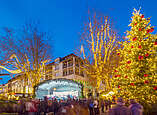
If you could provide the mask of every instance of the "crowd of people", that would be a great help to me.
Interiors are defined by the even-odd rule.
[[[19,103],[20,107],[19,108],[19,112],[18,110],[19,115],[48,115],[46,114],[53,115],[75,115],[75,113],[80,113],[80,112],[84,113],[80,115],[88,115],[88,101],[86,100],[81,100],[68,98],[67,100],[58,100],[55,98],[49,99],[45,97],[44,100],[36,99],[28,99],[24,101],[25,100],[20,100]],[[80,110],[77,108],[78,106],[80,109]],[[72,110],[74,111],[71,111]]]
[[[99,115],[105,112],[105,114],[103,115],[143,115],[143,106],[141,104],[137,103],[135,99],[130,99],[130,103],[129,106],[126,106],[125,103],[127,103],[123,100],[124,99],[120,97],[120,98],[117,99],[117,102],[114,101],[116,100],[112,100],[112,102],[110,99],[106,100],[105,98],[105,100],[101,100],[101,102],[100,102],[97,100],[93,100],[93,101],[91,100],[89,104],[89,109],[90,115]]]
[[[111,104],[114,104],[114,101],[109,100],[111,99],[100,100],[100,101],[96,99],[95,100],[91,99],[89,99],[88,107],[89,109],[90,115],[99,115],[100,113],[104,113],[104,110],[107,111],[110,109],[111,109]]]
[[[113,107],[111,108],[113,109],[109,109],[108,114],[109,115],[143,115],[143,106],[141,104],[137,103],[135,99],[130,99],[130,105],[128,107],[126,106],[124,101],[123,98],[118,98],[117,100],[117,104]]]
[[[26,99],[22,99],[18,101],[18,106],[19,104],[18,111],[17,111],[19,115],[142,115],[143,111],[143,107],[133,99],[130,99],[130,103],[128,103],[129,107],[125,105],[126,101],[124,102],[123,98],[118,98],[117,101],[108,99],[101,99],[101,100],[89,98],[90,99],[75,99],[69,98],[66,100],[58,100],[55,98],[49,99],[45,97],[43,100],[39,99],[32,99],[30,98]]]

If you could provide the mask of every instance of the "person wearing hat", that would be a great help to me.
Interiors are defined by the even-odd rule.
[[[125,106],[125,104],[123,100],[124,99],[120,97],[117,99],[117,102],[116,106],[109,110],[108,114],[111,115],[131,115],[131,112],[129,108]]]
[[[142,115],[143,113],[143,106],[138,103],[137,103],[135,99],[130,99],[130,104],[129,108],[131,111],[132,115]]]

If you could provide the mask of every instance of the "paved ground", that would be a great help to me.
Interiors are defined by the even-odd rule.
[[[100,115],[107,115],[107,112],[103,112],[105,113],[101,113]]]
[[[0,115],[18,115],[18,113],[0,113]],[[107,112],[103,112],[105,113],[101,113],[100,115],[107,115]]]
[[[18,115],[18,113],[0,113],[0,115]],[[103,114],[100,109],[100,115],[107,115],[108,111],[105,111]],[[112,107],[116,105],[112,105],[111,107]]]
[[[106,112],[99,114],[102,115],[109,115],[107,114],[108,112],[109,111],[104,111]],[[115,104],[110,106],[112,107],[111,108],[115,106]]]
[[[18,113],[0,113],[0,115],[18,115]]]

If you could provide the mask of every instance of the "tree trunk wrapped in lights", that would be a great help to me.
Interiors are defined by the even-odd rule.
[[[87,34],[83,39],[83,42],[81,46],[81,52],[83,53],[84,61],[85,59],[84,64],[82,68],[86,71],[88,77],[89,76],[90,83],[95,83],[96,90],[99,92],[104,91],[109,91],[112,89],[111,84],[111,75],[113,67],[117,67],[119,58],[119,56],[117,56],[116,49],[118,49],[117,37],[115,33],[111,30],[111,26],[110,26],[108,17],[105,17],[101,19],[101,24],[95,17],[93,23],[90,20],[88,31],[84,33]],[[92,81],[95,80],[95,82]]]
[[[154,103],[157,99],[157,47],[156,43],[157,39],[157,36],[151,34],[151,31],[152,33],[154,29],[155,28],[150,25],[150,20],[149,18],[145,18],[143,14],[138,13],[141,12],[135,10],[133,13],[132,20],[130,24],[128,25],[132,28],[128,31],[127,32],[127,36],[125,42],[123,43],[123,47],[124,48],[119,51],[119,55],[122,59],[118,68],[115,68],[113,79],[113,84],[117,90],[117,96],[121,96],[127,99],[130,98],[134,98],[141,102],[142,103],[146,103],[143,105],[148,105]]]

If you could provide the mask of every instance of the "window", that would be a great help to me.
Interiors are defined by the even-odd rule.
[[[79,75],[79,69],[77,68],[75,68],[75,74],[78,75]]]
[[[68,62],[68,67],[73,66],[73,62],[71,61]]]
[[[55,67],[55,70],[59,70],[59,65],[58,63]]]
[[[67,62],[64,62],[63,64],[63,68],[66,68],[67,66]]]
[[[73,58],[70,58],[68,61],[68,67],[73,66]]]
[[[78,68],[79,66],[79,60],[75,58],[75,64]]]
[[[52,74],[52,71],[50,71],[45,74],[50,75]]]
[[[84,76],[84,72],[82,71],[81,70],[80,74],[83,78]]]
[[[79,63],[77,62],[74,64],[78,67],[79,67]]]
[[[53,67],[51,66],[46,68],[45,69],[46,73],[50,72],[51,70],[52,72]]]
[[[48,80],[49,78],[48,74],[47,76],[46,74],[45,79]]]
[[[69,69],[69,74],[73,74],[74,72],[73,73],[73,68],[71,69]]]
[[[81,62],[81,65],[83,65],[83,62]]]
[[[67,70],[63,70],[63,76],[66,76],[67,74]]]
[[[59,77],[59,72],[55,73],[56,78],[58,75]]]
[[[40,82],[43,81],[43,78],[40,78]]]

